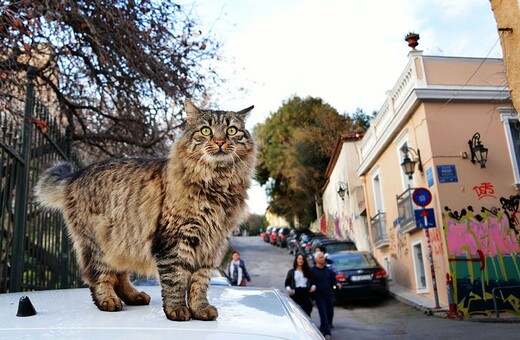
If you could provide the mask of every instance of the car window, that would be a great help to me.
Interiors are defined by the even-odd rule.
[[[354,244],[352,243],[330,243],[332,244],[327,244],[326,247],[327,253],[331,254],[334,253],[341,251],[348,250],[356,250],[356,248]]]
[[[377,263],[374,258],[370,254],[358,253],[352,254],[346,254],[339,256],[333,258],[334,265],[337,270],[349,270],[377,266]]]

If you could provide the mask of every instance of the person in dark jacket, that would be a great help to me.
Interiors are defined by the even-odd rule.
[[[313,308],[310,294],[314,292],[316,288],[313,284],[312,279],[311,270],[306,258],[303,254],[299,253],[295,257],[293,264],[293,268],[288,271],[285,281],[285,286],[289,295],[304,311],[310,317]]]
[[[336,277],[334,272],[326,266],[325,254],[321,252],[317,252],[314,254],[315,258],[315,265],[312,267],[311,272],[316,290],[314,294],[314,298],[320,315],[320,330],[327,340],[331,338],[331,328],[329,322],[332,318],[333,312],[333,301],[334,297],[333,293],[334,285],[341,289],[341,284],[337,282]]]
[[[244,261],[240,259],[240,255],[238,251],[232,251],[232,259],[227,269],[227,274],[230,279],[232,286],[246,286],[246,279],[249,283],[251,280],[246,268]]]

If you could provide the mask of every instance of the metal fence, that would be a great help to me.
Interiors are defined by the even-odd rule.
[[[59,122],[50,115],[46,107],[34,97],[33,75],[28,71],[25,113],[18,115],[0,111],[0,277],[0,293],[8,292],[78,287],[82,285],[77,264],[71,248],[65,226],[60,214],[45,212],[38,209],[32,197],[32,191],[40,173],[55,160],[69,160],[80,163],[72,151],[70,135],[61,128]]]

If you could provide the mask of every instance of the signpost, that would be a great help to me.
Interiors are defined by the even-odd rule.
[[[434,215],[434,209],[432,208],[428,209],[424,208],[431,203],[432,199],[431,193],[428,189],[424,188],[418,188],[414,190],[412,195],[412,199],[415,204],[423,208],[424,209],[418,209],[414,211],[416,220],[416,224],[418,228],[424,228],[427,240],[428,254],[432,279],[432,283],[434,292],[435,304],[435,309],[440,309],[437,288],[432,250],[429,232],[429,228],[432,228],[436,226]]]

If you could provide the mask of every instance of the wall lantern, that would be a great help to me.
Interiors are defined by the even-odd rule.
[[[477,162],[479,163],[481,168],[485,168],[485,165],[487,161],[487,157],[488,149],[484,147],[480,140],[480,135],[477,131],[468,142],[469,148],[470,148],[471,158],[471,162],[475,164]]]
[[[413,175],[415,171],[415,166],[418,162],[418,168],[422,175],[423,172],[423,168],[419,149],[415,150],[406,146],[402,146],[401,150],[404,154],[404,158],[401,164],[403,171],[408,177],[411,181]],[[408,157],[410,152],[412,158]]]
[[[349,195],[349,193],[348,184],[344,182],[340,181],[339,183],[338,181],[338,187],[337,192],[339,196],[340,196],[343,201],[345,197],[345,194]]]

